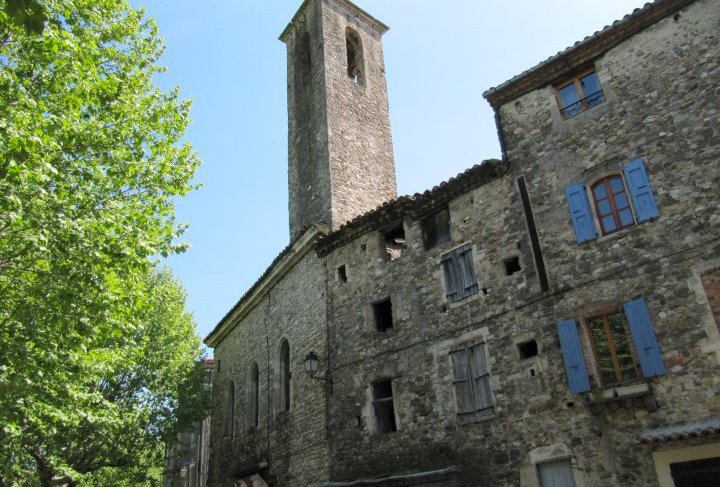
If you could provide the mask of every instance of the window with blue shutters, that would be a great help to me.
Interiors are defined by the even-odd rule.
[[[577,324],[574,319],[558,321],[557,326],[565,369],[571,392],[575,394],[586,392],[590,390],[590,385],[587,370],[579,337]]]
[[[599,235],[608,235],[625,228],[657,218],[659,213],[642,157],[623,165],[622,172],[611,173],[593,181],[589,186],[581,183],[572,183],[566,187],[566,197],[577,243],[582,243],[594,239]]]
[[[589,375],[594,376],[594,382],[599,386],[614,386],[636,381],[642,378],[650,378],[667,374],[646,302],[643,298],[638,298],[624,304],[622,308],[592,316],[585,320],[585,328],[579,327],[574,319],[561,320],[557,326],[566,373],[571,392],[575,394],[590,391]],[[586,338],[587,347],[583,348],[581,337],[581,332]],[[587,363],[592,364],[592,374],[588,373]]]

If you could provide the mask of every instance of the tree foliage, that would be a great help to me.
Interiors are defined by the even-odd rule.
[[[191,420],[202,402],[199,372],[195,370],[200,348],[191,317],[184,311],[184,292],[168,273],[155,267],[156,258],[183,250],[176,240],[182,229],[174,220],[174,199],[187,193],[198,161],[190,147],[179,142],[188,123],[189,102],[180,101],[178,91],[164,92],[153,85],[153,76],[163,70],[156,64],[163,49],[155,24],[123,0],[5,0],[0,13],[0,428],[0,482],[31,485],[27,479],[34,475],[41,484],[74,483],[99,469],[131,467],[158,445],[180,413]]]

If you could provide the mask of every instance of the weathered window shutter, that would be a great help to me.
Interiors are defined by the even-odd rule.
[[[659,212],[649,181],[642,158],[638,158],[628,163],[624,167],[624,172],[627,185],[632,198],[638,222],[644,222],[659,216]]]
[[[444,273],[446,288],[446,294],[449,302],[455,302],[462,298],[462,289],[459,282],[460,272],[458,268],[458,263],[456,257],[456,252],[452,251],[442,256],[441,261]]]
[[[484,346],[483,344],[479,344],[470,348],[470,369],[474,387],[474,403],[476,411],[481,411],[492,407],[492,403],[489,384],[489,376],[487,368]]]
[[[470,381],[467,350],[463,348],[450,354],[453,366],[454,379],[453,384],[454,384],[457,403],[457,414],[463,414],[475,412],[472,388]]]
[[[474,264],[472,258],[472,248],[470,244],[467,244],[457,249],[457,254],[462,277],[460,281],[462,293],[462,296],[465,297],[476,293],[478,288],[474,270]]]
[[[641,365],[643,376],[648,377],[663,375],[667,373],[664,365],[646,303],[643,298],[638,298],[624,304],[624,308],[635,346]]]
[[[540,487],[575,487],[576,485],[573,475],[571,461],[564,459],[563,460],[553,461],[539,464],[537,465],[539,475]]]
[[[588,374],[585,364],[576,324],[574,319],[558,321],[557,326],[565,368],[571,392],[575,394],[589,391],[590,389]]]
[[[597,238],[597,233],[594,225],[591,210],[587,198],[584,185],[578,183],[574,183],[566,186],[566,195],[569,209],[576,235],[576,242],[580,243]]]

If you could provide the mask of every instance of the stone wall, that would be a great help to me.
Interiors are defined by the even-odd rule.
[[[303,369],[303,358],[312,350],[322,357],[326,354],[325,284],[323,278],[323,262],[312,252],[305,255],[232,329],[215,349],[217,371],[213,392],[210,475],[208,485],[214,487],[232,486],[237,474],[267,462],[266,477],[277,486],[304,485],[319,485],[327,476],[327,436],[325,426],[325,392],[323,383],[309,378]],[[278,412],[279,358],[280,345],[283,338],[289,341],[291,370],[291,402],[289,411]],[[248,415],[249,387],[253,363],[259,365],[259,415],[257,427],[252,427]],[[231,380],[235,385],[234,436],[225,436],[223,428],[227,391]]]
[[[608,100],[566,121],[561,118],[551,83],[501,107],[499,113],[510,169],[507,175],[451,201],[452,241],[425,251],[419,218],[407,216],[403,221],[408,247],[397,260],[385,260],[381,227],[332,252],[327,258],[328,301],[334,387],[331,399],[331,480],[348,480],[459,465],[458,485],[537,485],[537,463],[569,457],[578,485],[656,485],[651,448],[638,446],[639,433],[645,429],[703,420],[720,408],[715,336],[703,325],[710,311],[700,280],[701,271],[715,268],[719,251],[717,187],[720,183],[718,131],[720,70],[717,34],[720,12],[712,1],[700,1],[613,48],[593,63]],[[587,184],[642,155],[660,212],[659,218],[577,245],[565,195],[565,186],[574,182]],[[588,317],[622,309],[623,304],[640,295],[645,299],[668,374],[616,391],[600,386],[586,325]],[[450,352],[457,344],[486,343],[494,416],[463,424],[457,420]],[[458,303],[448,303],[439,256],[464,243],[471,243],[480,292]],[[573,395],[569,390],[556,325],[560,319],[576,319],[593,388],[589,394]],[[372,435],[371,382],[392,377],[398,432]],[[541,290],[515,179],[525,177],[549,280],[549,291]],[[371,303],[388,296],[392,297],[395,325],[385,332],[374,331]],[[522,359],[516,344],[535,339],[539,354]],[[506,276],[503,261],[517,255],[522,271]],[[336,281],[336,268],[345,264],[349,282]]]

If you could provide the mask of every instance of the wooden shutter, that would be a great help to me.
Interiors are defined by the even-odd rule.
[[[451,353],[451,357],[453,368],[454,379],[453,384],[454,384],[457,406],[457,414],[462,414],[473,413],[475,410],[473,394],[469,369],[468,357],[466,347]]]
[[[587,369],[585,365],[584,359],[577,329],[577,325],[574,319],[558,321],[557,326],[565,368],[571,392],[577,394],[589,391],[590,387]]]
[[[474,270],[474,264],[472,258],[472,248],[470,244],[467,244],[457,249],[457,258],[459,262],[458,268],[461,270],[462,276],[460,280],[462,295],[464,297],[477,293],[478,287]]]
[[[456,251],[452,251],[445,254],[441,257],[441,263],[443,268],[446,287],[446,294],[449,302],[457,301],[462,298],[462,290],[459,279],[460,279],[460,271],[456,256]]]
[[[576,487],[571,464],[569,460],[559,460],[538,464],[538,471],[540,483],[540,487]]]
[[[639,223],[650,220],[659,216],[659,212],[645,168],[643,159],[639,158],[630,162],[624,166],[624,172],[627,185],[632,198],[637,219]]]
[[[474,391],[474,406],[476,411],[481,411],[486,410],[492,407],[492,403],[489,382],[489,375],[487,369],[484,344],[478,344],[470,348],[469,352],[469,357],[471,376],[473,380]]]
[[[624,304],[624,308],[642,370],[644,377],[652,377],[662,375],[666,375],[666,370],[664,365],[646,303],[643,298],[638,298]]]
[[[566,195],[571,218],[576,235],[576,242],[581,243],[590,240],[595,239],[597,235],[594,224],[584,185],[577,183],[566,186]]]

